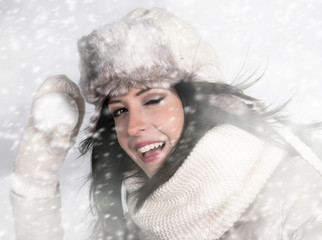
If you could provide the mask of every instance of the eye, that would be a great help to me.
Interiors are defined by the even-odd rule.
[[[120,116],[125,112],[127,111],[126,108],[122,108],[118,109],[114,111],[113,112],[113,117],[116,118]]]
[[[154,105],[159,103],[165,98],[156,98],[158,99],[154,99],[150,100],[143,105]]]

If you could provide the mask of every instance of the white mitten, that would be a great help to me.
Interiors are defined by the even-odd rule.
[[[70,148],[74,143],[83,119],[85,108],[85,103],[76,84],[63,75],[59,75],[48,78],[40,87],[33,98],[31,116],[25,129],[14,166],[14,171],[12,181],[12,190],[19,195],[32,198],[51,198],[55,196],[58,184],[59,171]]]

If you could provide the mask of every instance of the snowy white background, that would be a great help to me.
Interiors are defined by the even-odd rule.
[[[306,122],[322,119],[321,97],[322,83],[322,0],[267,0],[210,0],[206,1],[188,0],[183,1],[167,0],[163,1],[103,0],[98,1],[90,0],[18,0],[10,1],[0,0],[0,125],[0,144],[1,158],[0,177],[1,181],[0,196],[0,239],[14,239],[12,219],[8,195],[10,178],[13,163],[23,128],[27,121],[30,110],[32,95],[42,81],[49,76],[63,73],[76,82],[79,78],[76,42],[80,37],[101,25],[122,17],[129,11],[137,7],[150,8],[154,6],[164,7],[196,26],[204,37],[211,42],[220,60],[227,82],[231,81],[237,75],[246,59],[246,66],[242,69],[249,73],[260,67],[259,73],[268,65],[264,78],[256,86],[247,92],[256,97],[277,105],[293,96],[293,100],[286,109],[293,118]],[[63,221],[65,229],[65,239],[85,239],[88,225],[85,215],[88,207],[86,185],[78,192],[84,177],[88,173],[89,159],[85,158],[76,159],[79,153],[75,147],[66,161],[61,173],[61,186],[63,206]],[[92,114],[91,106],[88,106],[87,118]]]

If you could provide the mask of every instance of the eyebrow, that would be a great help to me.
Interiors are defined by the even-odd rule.
[[[151,90],[151,88],[146,88],[148,89],[143,89],[136,93],[135,96],[139,96],[146,92]],[[111,100],[108,102],[108,106],[110,104],[118,103],[122,102],[119,100]]]
[[[139,96],[146,92],[151,90],[151,88],[146,88],[148,89],[143,89],[139,91],[139,92],[135,94],[135,96]]]

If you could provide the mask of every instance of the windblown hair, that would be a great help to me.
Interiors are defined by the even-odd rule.
[[[222,83],[179,81],[174,87],[180,98],[184,108],[185,120],[182,135],[175,149],[151,179],[127,156],[118,143],[113,118],[107,107],[109,99],[104,102],[94,134],[82,142],[81,147],[82,155],[92,149],[92,166],[90,195],[91,199],[91,207],[98,217],[94,229],[94,235],[104,239],[111,237],[125,236],[129,236],[127,230],[121,203],[121,183],[128,176],[129,171],[133,175],[141,177],[144,184],[138,191],[134,193],[137,198],[136,210],[142,206],[147,198],[161,185],[168,181],[175,173],[185,160],[196,144],[205,133],[216,126],[222,124],[231,124],[246,130],[260,137],[276,143],[288,148],[287,144],[280,140],[272,127],[271,120],[283,121],[276,116],[279,111],[268,111],[259,101],[244,94],[242,86],[238,87]],[[293,149],[287,149],[294,153]]]

